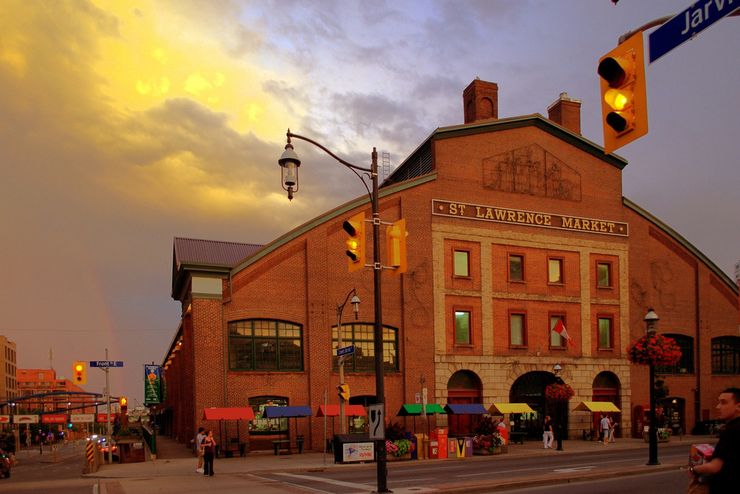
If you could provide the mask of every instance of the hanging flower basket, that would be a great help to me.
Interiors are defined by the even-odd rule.
[[[680,359],[682,354],[680,348],[672,338],[657,334],[652,335],[646,335],[631,343],[627,350],[628,357],[629,361],[635,364],[662,366],[671,366],[676,364]]]
[[[567,401],[571,399],[575,394],[573,388],[567,384],[561,383],[549,384],[545,389],[545,395],[548,400],[557,401]]]

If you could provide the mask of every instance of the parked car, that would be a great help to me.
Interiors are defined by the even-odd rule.
[[[9,478],[11,473],[11,468],[13,464],[12,458],[10,454],[5,452],[4,450],[0,449],[0,477]]]

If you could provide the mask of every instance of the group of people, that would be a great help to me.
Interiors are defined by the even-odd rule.
[[[197,473],[202,473],[206,476],[214,476],[214,471],[213,467],[216,450],[216,443],[211,430],[205,430],[203,427],[199,427],[197,434],[194,440],[194,446],[198,460],[196,470]]]
[[[614,437],[615,430],[617,426],[617,422],[613,420],[611,416],[602,414],[600,421],[600,433],[599,440],[604,444],[611,442],[615,442]]]

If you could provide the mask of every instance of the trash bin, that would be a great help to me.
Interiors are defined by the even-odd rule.
[[[465,437],[464,439],[464,443],[465,451],[464,456],[467,458],[473,457],[473,438],[471,437]]]
[[[299,455],[301,452],[302,454],[304,442],[304,436],[302,435],[297,435],[296,438],[297,447]]]
[[[466,458],[466,451],[465,447],[466,437],[454,437],[455,445],[455,458]]]
[[[415,434],[416,442],[416,448],[415,452],[416,456],[412,456],[412,458],[419,459],[426,459],[428,456],[428,441],[424,433],[420,433]]]
[[[428,457],[431,459],[439,459],[439,441],[433,439],[429,441],[429,452]]]
[[[335,434],[332,447],[334,454],[335,463],[366,462],[370,462],[375,461],[375,452],[374,447],[375,441],[369,438],[369,434]],[[345,452],[344,444],[351,443],[351,447]]]
[[[455,437],[449,438],[448,436],[448,440],[447,457],[449,459],[454,459],[458,458],[457,452],[457,438]]]
[[[419,449],[418,450],[419,443],[417,435],[412,435],[409,439],[413,445],[412,450],[410,454],[412,460],[416,460],[418,459]]]

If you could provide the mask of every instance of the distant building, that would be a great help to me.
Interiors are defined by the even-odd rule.
[[[76,413],[91,413],[95,411],[95,400],[94,396],[67,394],[71,392],[85,392],[85,390],[68,379],[64,378],[58,378],[55,369],[18,369],[17,374],[18,389],[20,398],[18,406],[29,412],[44,412],[72,410]],[[49,393],[59,393],[51,396],[23,399],[23,397]]]
[[[553,403],[545,397],[545,387],[561,378],[576,391],[563,420],[570,437],[579,437],[599,414],[574,409],[581,402],[610,401],[622,411],[616,415],[620,433],[640,435],[649,397],[647,367],[629,364],[625,348],[646,332],[644,317],[650,307],[660,315],[659,333],[673,336],[684,353],[678,365],[657,369],[669,392],[659,402],[670,424],[689,432],[697,422],[712,418],[717,395],[740,377],[737,284],[678,232],[622,195],[622,170],[628,163],[580,135],[580,102],[562,94],[548,109],[548,118],[538,114],[499,119],[498,85],[475,79],[463,93],[465,124],[435,129],[384,182],[379,190],[381,221],[407,220],[408,270],[404,275],[382,272],[383,355],[386,417],[412,428],[412,420],[395,416],[399,409],[427,390],[430,403],[482,404],[527,402],[536,413],[519,417],[516,426],[537,438],[544,414],[553,415]],[[258,415],[248,431],[254,450],[264,435],[298,431],[315,450],[323,447],[323,419],[300,419],[290,424],[260,417],[264,405],[308,405],[315,412],[325,401],[337,404],[337,306],[353,287],[362,301],[358,320],[346,315],[342,324],[343,344],[356,347],[345,368],[353,405],[375,403],[373,275],[370,269],[348,274],[342,223],[353,214],[371,212],[367,195],[335,207],[264,246],[175,238],[171,296],[182,304],[181,320],[163,361],[167,394],[160,415],[164,432],[187,442],[202,422],[204,408],[251,406]],[[435,418],[453,434],[469,434],[473,417],[448,415]],[[385,228],[381,228],[381,260],[385,257]],[[222,431],[216,422],[204,425]]]
[[[0,335],[0,403],[10,401],[18,395],[17,378],[17,365],[16,344],[8,339],[4,336]]]

